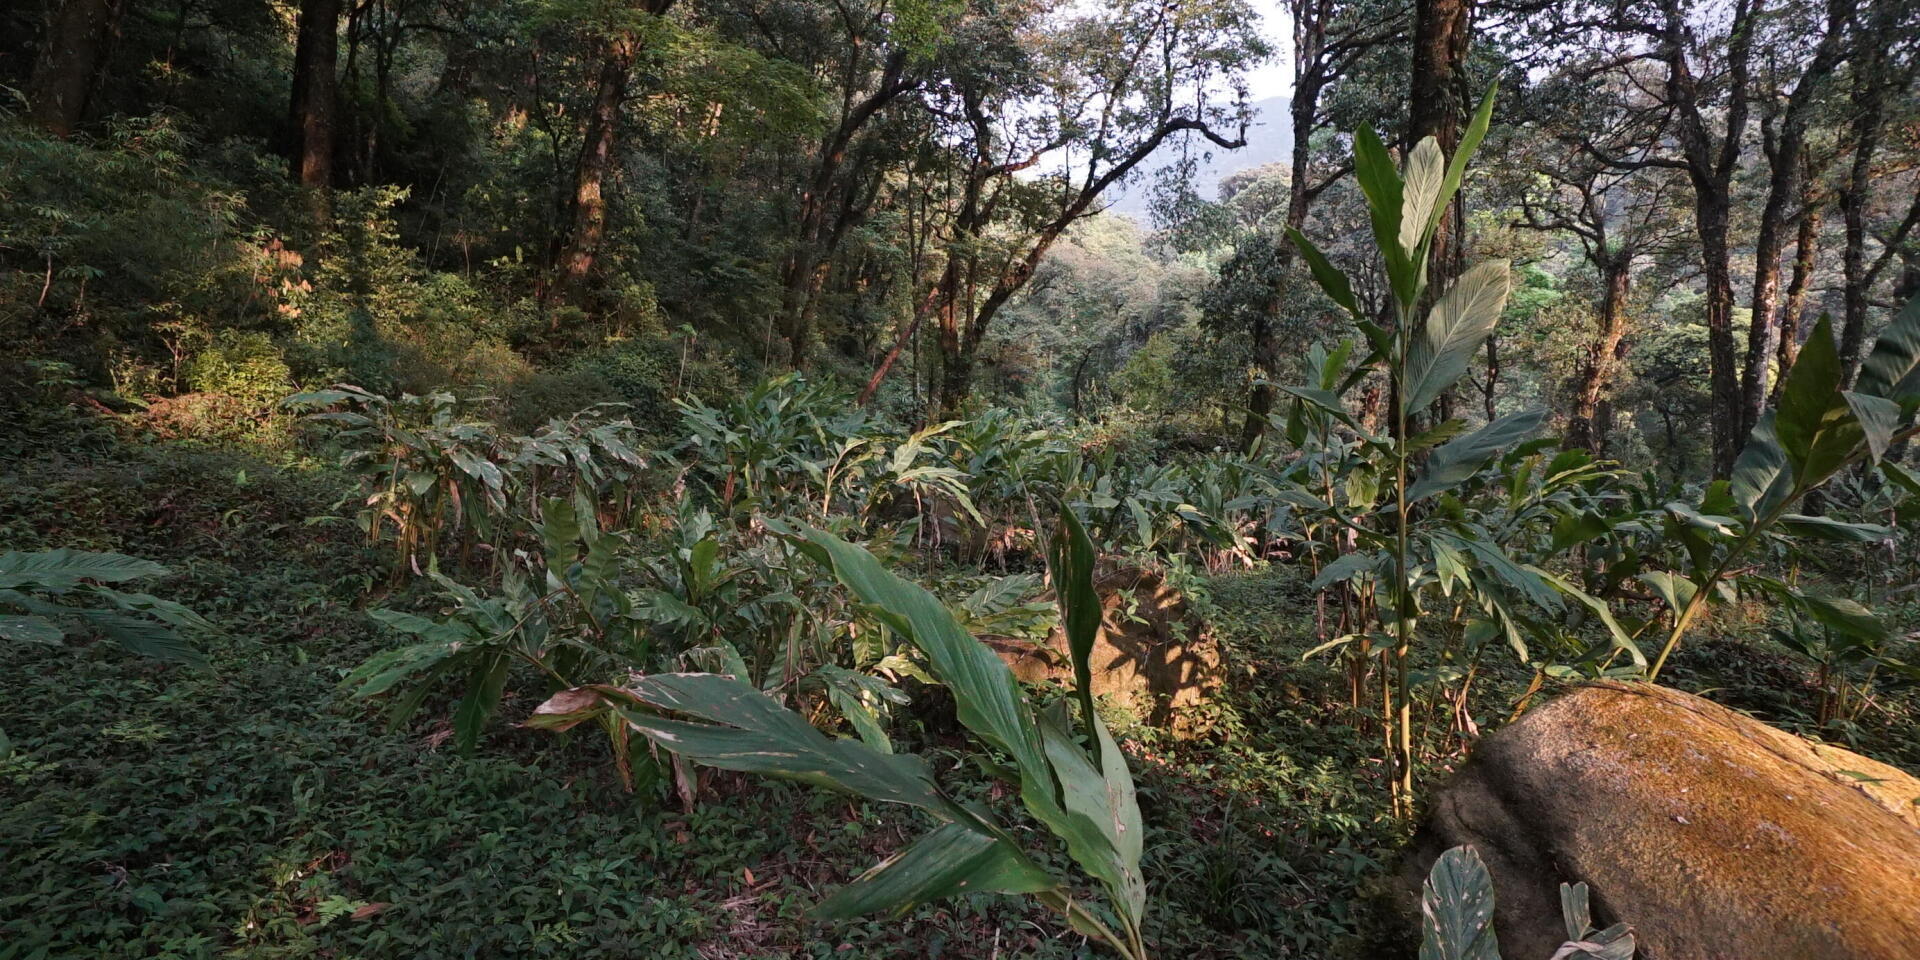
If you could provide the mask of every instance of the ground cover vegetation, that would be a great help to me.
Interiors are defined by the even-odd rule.
[[[1492,730],[1583,679],[1656,680],[1918,772],[1920,471],[1909,455],[1920,403],[1920,142],[1913,137],[1920,10],[1894,0],[1536,5],[1210,0],[1090,5],[1031,0],[233,3],[47,0],[0,14],[0,305],[0,583],[0,956],[1496,957],[1487,869],[1467,846],[1440,857],[1416,903],[1392,879],[1429,792]],[[1149,575],[1180,598],[1179,622],[1213,658],[1170,718],[1171,690],[1097,695],[1104,638],[1154,621],[1128,584]],[[1570,957],[1631,957],[1632,931],[1598,925],[1584,884],[1560,890]],[[1278,141],[1286,160],[1218,175],[1219,163]],[[1290,74],[1284,101],[1256,88],[1277,64]],[[1021,655],[1051,662],[1050,680],[1017,679]]]

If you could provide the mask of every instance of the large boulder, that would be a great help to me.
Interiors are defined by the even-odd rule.
[[[1519,960],[1549,958],[1565,938],[1556,889],[1561,882],[1585,881],[1591,886],[1597,924],[1627,921],[1635,926],[1643,958],[1661,960],[1913,960],[1920,948],[1920,780],[1888,765],[1788,734],[1701,698],[1652,685],[1598,684],[1577,689],[1487,738],[1460,772],[1436,794],[1430,817],[1416,838],[1403,880],[1413,890],[1442,850],[1465,843],[1475,846],[1495,877],[1497,931],[1505,956]]]
[[[1185,596],[1156,571],[1127,566],[1100,569],[1094,582],[1102,603],[1102,625],[1089,661],[1093,694],[1112,698],[1154,724],[1182,729],[1178,712],[1199,703],[1221,682],[1222,662],[1219,649],[1197,617],[1190,614]],[[1072,672],[1064,632],[1056,627],[1043,643],[989,636],[983,638],[1023,682],[1058,680],[1071,684]]]

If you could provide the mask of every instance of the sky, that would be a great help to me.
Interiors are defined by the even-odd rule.
[[[1278,2],[1268,0],[1258,6],[1264,23],[1261,31],[1276,52],[1267,62],[1247,74],[1250,100],[1257,101],[1290,95],[1291,89],[1290,44],[1284,10]]]

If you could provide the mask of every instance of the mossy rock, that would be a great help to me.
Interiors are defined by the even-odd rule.
[[[1746,960],[1909,960],[1920,941],[1920,783],[1905,772],[1848,751],[1808,741],[1696,696],[1652,685],[1607,683],[1584,686],[1534,711],[1484,741],[1467,764],[1434,797],[1431,813],[1415,841],[1402,878],[1411,895],[1438,854],[1454,845],[1473,844],[1492,870],[1498,901],[1496,923],[1503,952],[1512,957],[1549,957],[1566,937],[1556,892],[1561,881],[1591,884],[1597,923],[1630,922],[1648,960],[1727,958]]]

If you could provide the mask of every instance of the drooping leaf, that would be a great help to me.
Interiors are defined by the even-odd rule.
[[[1920,296],[1916,296],[1906,304],[1881,332],[1860,370],[1855,389],[1859,393],[1898,402],[1920,393]]]
[[[1451,538],[1453,545],[1473,555],[1480,566],[1534,605],[1557,613],[1564,608],[1558,593],[1544,580],[1536,568],[1516,562],[1488,535]]]
[[[1693,581],[1676,573],[1665,571],[1648,571],[1637,575],[1637,579],[1651,586],[1672,611],[1676,614],[1692,601],[1699,588]]]
[[[1381,559],[1379,555],[1369,551],[1360,551],[1345,554],[1328,563],[1310,585],[1310,591],[1316,592],[1335,583],[1344,583],[1364,573],[1377,572]]]
[[[1405,410],[1422,410],[1466,372],[1469,360],[1492,331],[1503,310],[1510,287],[1510,271],[1507,261],[1495,260],[1479,263],[1458,278],[1434,305],[1420,334],[1412,339],[1401,389]]]
[[[1763,414],[1751,433],[1735,464],[1730,480],[1729,491],[1744,520],[1750,523],[1773,512],[1791,497],[1794,485],[1794,476],[1775,430],[1775,412],[1770,410]]]
[[[1840,521],[1826,517],[1795,514],[1785,514],[1779,520],[1780,526],[1793,535],[1822,540],[1842,542],[1876,542],[1884,540],[1894,535],[1892,529],[1883,525]]]
[[[1422,908],[1423,938],[1419,954],[1420,960],[1501,960],[1494,928],[1494,895],[1491,877],[1479,855],[1468,845],[1447,850],[1436,862],[1423,886]]]
[[[55,624],[44,617],[29,615],[0,615],[0,639],[12,641],[50,644],[59,642],[65,633]]]
[[[1022,771],[1046,771],[1044,754],[1027,704],[1010,669],[987,647],[966,633],[943,603],[926,590],[895,575],[864,550],[823,531],[808,528],[803,541],[817,549],[843,584],[924,653],[934,676],[954,692],[959,721],[990,745],[1011,756]]]
[[[1545,410],[1535,409],[1501,416],[1472,433],[1448,442],[1433,451],[1419,479],[1407,491],[1407,501],[1413,502],[1457,486],[1471,477],[1509,446],[1527,438],[1539,430],[1544,421]]]
[[[625,692],[649,707],[690,717],[695,720],[672,719],[643,711],[622,710],[622,718],[661,748],[708,766],[796,780],[853,794],[875,801],[913,805],[950,819],[949,804],[935,786],[923,760],[913,755],[881,753],[856,740],[831,739],[760,691],[731,678],[712,674],[657,674],[637,679]]]
[[[29,553],[9,552],[0,555],[0,588],[37,588],[58,591],[72,588],[83,582],[116,583],[161,576],[169,573],[166,567],[152,561],[115,553],[79,551],[68,548]]]
[[[1289,227],[1287,232],[1308,265],[1311,274],[1322,289],[1334,302],[1355,316],[1362,316],[1361,311],[1347,276],[1331,264],[1322,251],[1295,228]]]
[[[1889,628],[1875,613],[1850,598],[1801,593],[1798,597],[1800,603],[1810,616],[1836,633],[1878,645],[1886,642],[1890,636]]]
[[[1862,434],[1868,448],[1870,462],[1878,464],[1885,455],[1894,435],[1900,427],[1902,412],[1900,406],[1892,400],[1851,391],[1843,392],[1842,396]]]
[[[1057,883],[1016,849],[1003,840],[958,822],[946,822],[853,880],[814,907],[809,913],[822,920],[843,920],[883,912],[899,912],[921,904],[969,893],[1034,893],[1054,888]]]

